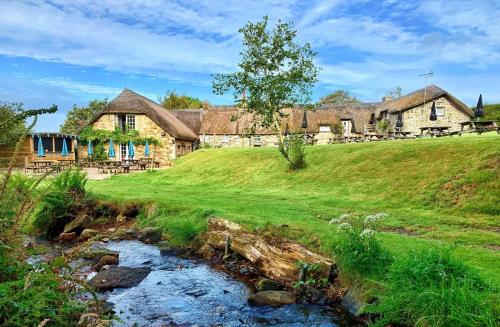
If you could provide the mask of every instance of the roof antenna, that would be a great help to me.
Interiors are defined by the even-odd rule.
[[[424,77],[425,79],[424,93],[423,110],[425,109],[426,97],[426,93],[427,89],[428,79],[432,77],[434,73],[433,73],[432,69],[429,73],[419,75],[420,77]]]

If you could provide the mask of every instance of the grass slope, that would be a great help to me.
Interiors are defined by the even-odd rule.
[[[162,226],[179,242],[185,241],[204,229],[207,215],[215,214],[252,227],[286,224],[290,226],[287,236],[328,253],[332,247],[332,226],[328,225],[329,220],[344,213],[367,214],[383,211],[389,215],[384,224],[384,243],[397,255],[416,248],[425,248],[431,244],[453,245],[458,256],[479,269],[482,274],[496,285],[500,285],[500,256],[499,197],[500,137],[491,133],[476,136],[307,147],[308,167],[298,172],[287,172],[286,164],[275,148],[262,148],[201,150],[177,160],[174,167],[167,170],[115,177],[104,181],[93,181],[87,184],[92,191],[102,196],[126,200],[154,201],[163,208],[161,217],[152,223]]]

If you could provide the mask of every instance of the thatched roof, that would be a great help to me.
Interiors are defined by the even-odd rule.
[[[191,141],[199,140],[197,134],[184,123],[177,118],[173,113],[151,100],[137,93],[125,88],[119,95],[110,102],[108,104],[105,108],[95,115],[89,123],[91,124],[104,114],[144,114],[156,123],[169,134],[176,139]]]
[[[430,85],[425,88],[423,88],[391,101],[383,102],[378,105],[376,111],[377,114],[381,112],[386,111],[391,114],[410,109],[422,105],[425,97],[425,102],[427,103],[441,97],[445,97],[456,106],[456,108],[462,111],[472,117],[473,116],[473,112],[468,106],[446,91],[434,85]]]
[[[222,108],[214,107],[204,110],[171,110],[174,115],[188,126],[192,128],[195,133],[208,135],[212,134],[221,135],[243,135],[247,133],[253,122],[253,115],[249,113],[242,113],[238,107],[227,107]],[[362,133],[365,125],[367,125],[373,108],[373,104],[351,104],[353,105],[335,106],[324,106],[314,110],[306,110],[307,126],[306,133],[318,133],[321,125],[331,125],[345,119],[353,121],[353,128],[356,133]],[[287,131],[292,133],[303,132],[302,123],[304,115],[304,109],[300,108],[293,108],[283,110],[286,116],[282,119],[281,128],[283,132]],[[257,128],[256,134],[266,135],[273,134],[272,128]]]

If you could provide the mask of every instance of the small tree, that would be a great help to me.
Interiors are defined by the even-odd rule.
[[[166,95],[162,97],[159,97],[159,101],[161,105],[167,109],[196,109],[205,108],[206,104],[199,99],[195,97],[184,95],[177,94],[174,89],[174,91],[167,91]]]
[[[401,97],[402,93],[402,88],[399,86],[396,87],[396,88],[386,93],[386,95],[396,99],[400,97]]]
[[[319,103],[322,104],[347,104],[360,103],[359,98],[358,100],[355,96],[351,95],[349,91],[345,90],[337,90],[321,98]]]
[[[103,109],[108,103],[107,99],[101,100],[96,99],[89,102],[87,106],[78,107],[77,105],[73,105],[73,108],[67,113],[66,118],[63,124],[60,128],[61,133],[68,134],[77,134],[78,130],[88,122],[95,114]]]
[[[341,122],[337,122],[331,125],[332,134],[335,136],[337,142],[341,139],[344,134],[344,127],[342,123]]]
[[[283,109],[298,104],[308,104],[311,100],[311,90],[317,80],[318,69],[314,64],[315,53],[308,42],[302,46],[296,43],[296,32],[291,24],[279,21],[273,29],[268,29],[268,20],[267,15],[262,21],[255,23],[249,23],[238,31],[243,35],[243,48],[239,65],[240,71],[229,74],[218,74],[214,76],[213,87],[214,93],[222,95],[232,91],[235,100],[244,111],[253,115],[253,120],[250,130],[250,135],[258,127],[271,128],[277,136],[280,151],[287,161],[291,162],[285,147],[285,138],[281,130],[281,120],[285,115]],[[242,93],[247,95],[242,97]]]

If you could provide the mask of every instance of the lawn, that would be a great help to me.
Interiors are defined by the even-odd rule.
[[[120,200],[137,200],[157,203],[161,209],[161,215],[153,221],[145,222],[160,226],[173,236],[174,242],[185,242],[205,228],[206,216],[217,215],[243,224],[250,228],[288,224],[287,236],[325,253],[330,253],[333,241],[332,227],[327,221],[345,213],[365,215],[381,212],[389,214],[383,224],[383,242],[396,256],[413,249],[437,245],[452,246],[456,255],[478,269],[482,275],[500,287],[500,205],[500,136],[492,133],[476,136],[317,146],[306,148],[308,167],[298,172],[288,172],[286,163],[275,148],[217,149],[201,150],[176,160],[172,169],[112,177],[103,181],[89,181],[88,188],[97,195]]]

